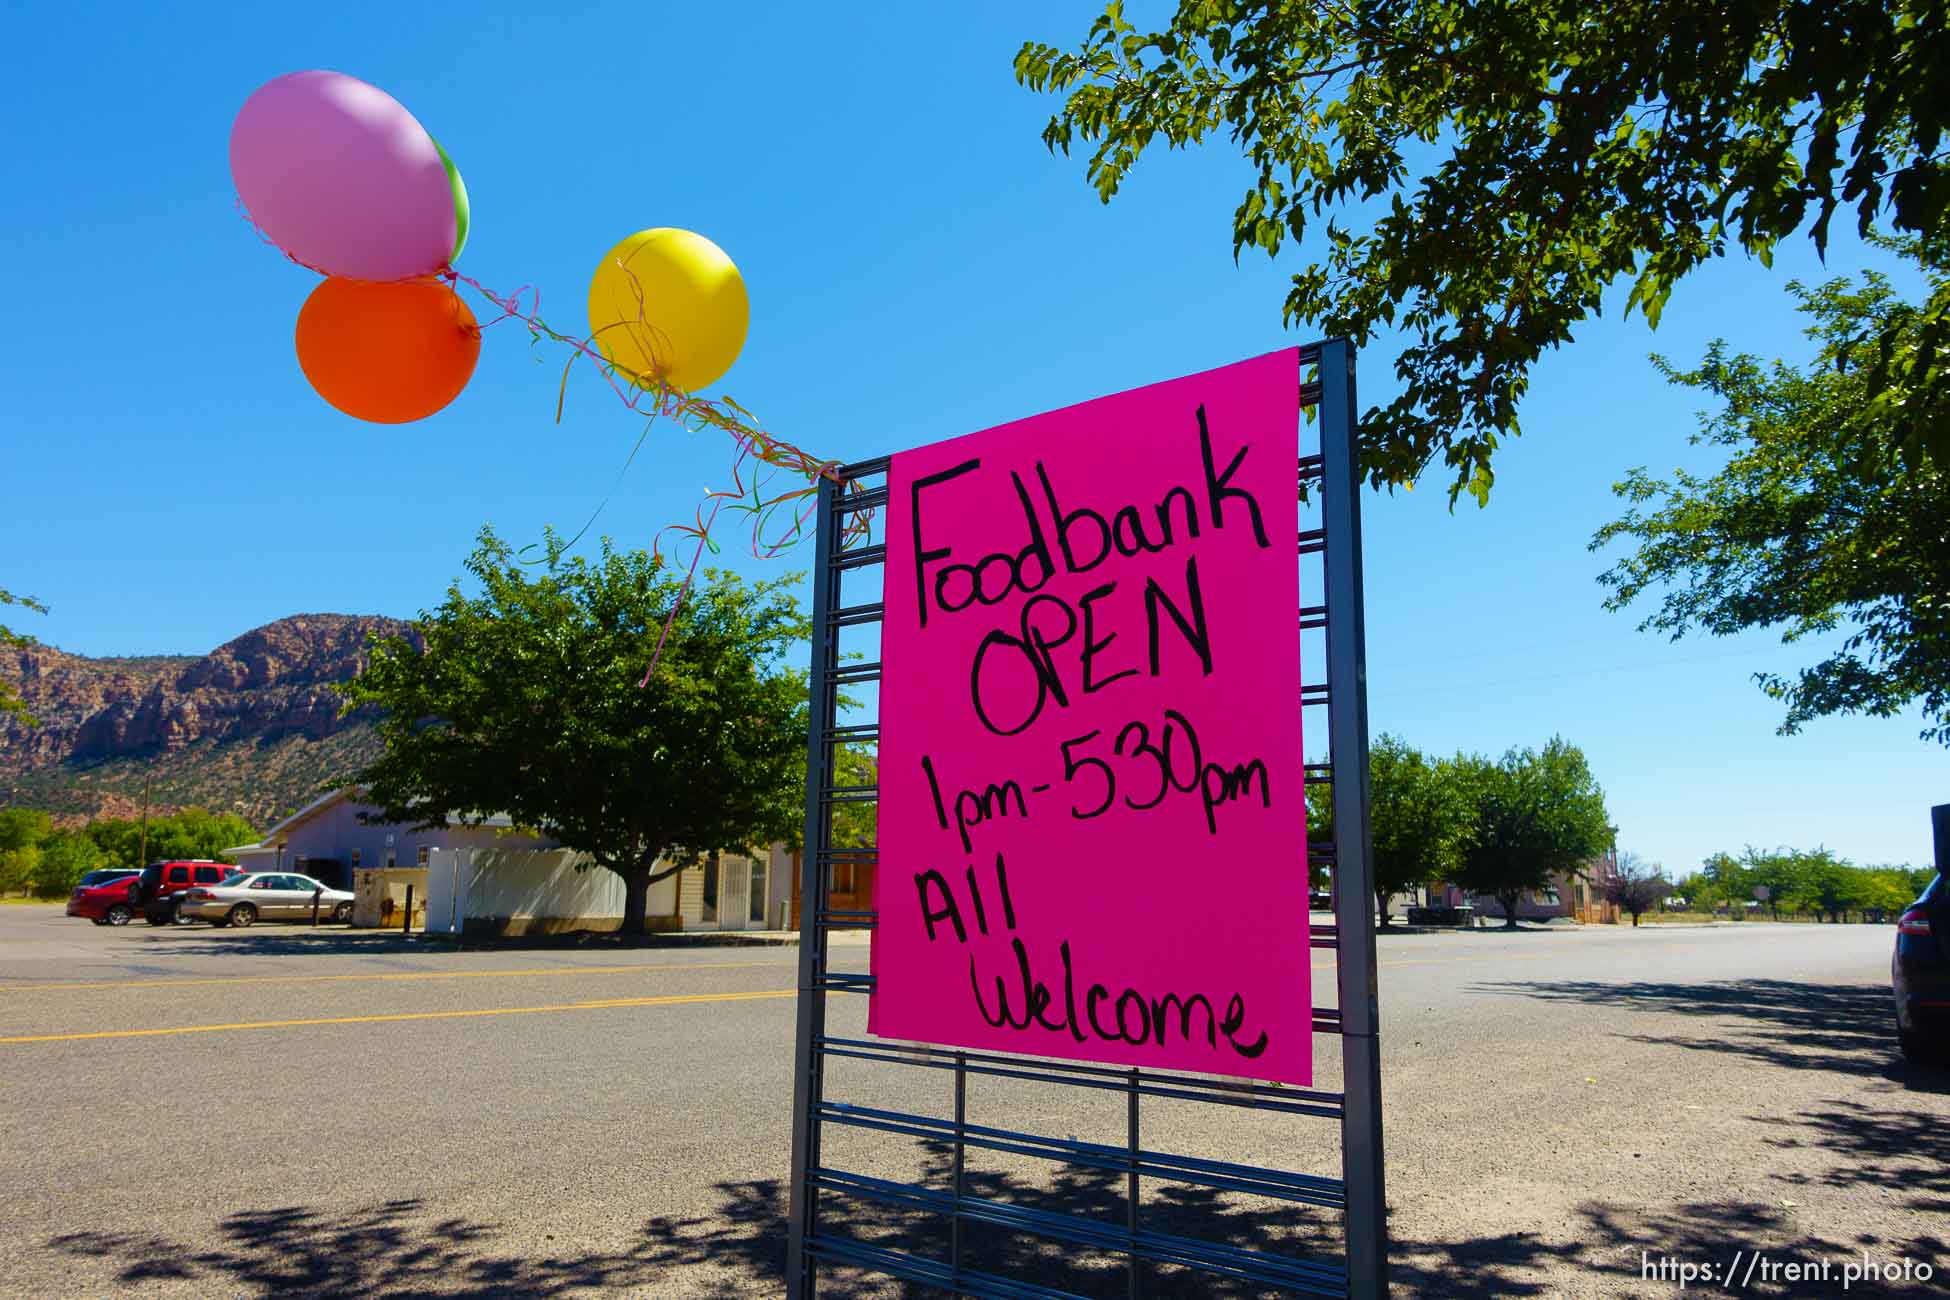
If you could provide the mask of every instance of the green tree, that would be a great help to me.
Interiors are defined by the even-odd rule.
[[[1905,868],[1885,866],[1865,868],[1861,871],[1863,878],[1861,905],[1870,920],[1881,922],[1904,909],[1918,894],[1910,888],[1908,872]]]
[[[808,695],[802,673],[785,664],[811,631],[783,579],[751,586],[714,571],[690,589],[651,555],[603,546],[594,561],[570,556],[551,532],[539,572],[485,527],[465,567],[481,594],[468,596],[456,581],[439,609],[421,616],[416,638],[376,641],[369,668],[346,688],[347,707],[379,706],[384,753],[359,776],[386,819],[431,828],[502,812],[588,855],[627,883],[625,930],[644,931],[648,886],[716,851],[798,838],[802,826]],[[669,619],[655,673],[641,679]]]
[[[30,844],[12,848],[0,849],[0,893],[26,892],[31,888],[40,860],[40,849],[38,845]]]
[[[1307,838],[1311,841],[1324,841],[1331,837],[1333,828],[1332,807],[1332,786],[1330,778],[1306,779],[1304,786],[1304,797],[1307,825]]]
[[[1672,896],[1682,901],[1687,909],[1692,911],[1711,913],[1717,898],[1712,882],[1702,873],[1695,872],[1679,880],[1674,886]]]
[[[139,868],[146,865],[139,852],[139,823],[132,819],[105,818],[89,822],[84,831],[108,859],[108,865],[120,867]],[[159,824],[160,818],[151,820],[151,826]]]
[[[1535,361],[1599,311],[1608,286],[1630,283],[1628,300],[1654,325],[1676,283],[1733,247],[1763,259],[1800,229],[1823,251],[1834,215],[1850,210],[1859,227],[1940,233],[1950,201],[1950,162],[1939,148],[1950,114],[1950,51],[1939,6],[1929,0],[1628,0],[1600,7],[1566,0],[1398,0],[1388,3],[1181,0],[1161,31],[1138,31],[1114,0],[1074,51],[1028,41],[1014,60],[1019,82],[1066,97],[1043,133],[1050,149],[1092,144],[1087,176],[1108,203],[1147,149],[1228,137],[1257,174],[1231,219],[1233,250],[1278,250],[1315,234],[1285,301],[1285,318],[1366,343],[1385,328],[1407,336],[1395,366],[1401,396],[1363,417],[1363,462],[1375,482],[1407,483],[1440,456],[1459,490],[1487,497],[1494,448],[1518,431],[1517,408]],[[1950,457],[1950,347],[1940,348],[1950,301],[1937,295],[1921,321],[1925,347],[1878,349],[1872,388],[1906,395],[1901,436]]]
[[[38,725],[36,719],[28,712],[16,686],[0,677],[0,717],[11,715],[30,726]],[[17,606],[43,614],[48,612],[45,605],[29,597],[18,595],[0,588],[0,606]],[[28,646],[34,643],[33,638],[14,631],[0,623],[0,651]]]
[[[1784,644],[1840,630],[1843,639],[1826,657],[1790,676],[1755,674],[1763,691],[1787,706],[1779,731],[1791,735],[1809,720],[1843,713],[1888,717],[1919,701],[1926,721],[1923,738],[1950,746],[1950,527],[1950,455],[1922,461],[1907,453],[1905,403],[1887,393],[1877,398],[1870,376],[1874,337],[1894,335],[1910,351],[1927,347],[1926,313],[1898,300],[1884,277],[1870,272],[1861,288],[1839,278],[1813,289],[1790,284],[1821,350],[1809,370],[1729,352],[1723,340],[1712,344],[1698,369],[1682,372],[1655,357],[1670,382],[1702,390],[1718,400],[1693,438],[1728,450],[1725,468],[1705,477],[1680,470],[1661,480],[1635,468],[1614,489],[1630,508],[1596,533],[1593,550],[1621,539],[1638,548],[1601,576],[1609,609],[1620,610],[1657,589],[1661,604],[1639,626],[1678,639],[1695,630],[1717,636],[1778,627]],[[1950,265],[1927,260],[1934,299],[1950,299]]]
[[[194,806],[169,815],[148,818],[144,853],[144,829],[139,819],[103,819],[90,823],[85,832],[107,860],[106,865],[137,868],[155,861],[180,858],[234,861],[223,850],[256,841],[258,833],[246,820],[234,814],[218,814]]]
[[[1862,908],[1866,898],[1862,874],[1828,850],[1824,848],[1800,855],[1799,880],[1793,900],[1796,906],[1815,913],[1817,918],[1838,922],[1845,920],[1848,911]]]
[[[22,808],[0,809],[0,851],[15,850],[34,847],[47,837],[51,830],[51,818],[46,812]]]
[[[1783,849],[1764,851],[1748,846],[1740,859],[1751,887],[1765,887],[1768,892],[1766,903],[1773,919],[1778,921],[1782,904],[1798,896],[1805,865],[1798,853]]]
[[[34,871],[34,893],[44,898],[60,898],[70,893],[85,873],[105,865],[106,856],[90,837],[80,830],[65,830],[52,833],[40,846],[40,860]]]
[[[234,814],[219,814],[197,807],[190,807],[164,818],[150,818],[148,839],[150,859],[169,858],[198,858],[230,861],[222,850],[257,841],[258,835],[248,821]]]
[[[1556,878],[1583,875],[1586,863],[1609,846],[1613,833],[1601,791],[1580,748],[1554,737],[1541,751],[1512,749],[1499,761],[1460,756],[1454,763],[1470,806],[1468,833],[1462,843],[1457,883],[1470,893],[1495,897],[1503,905],[1507,928],[1516,928],[1518,907],[1524,894],[1553,887]]]
[[[1372,859],[1375,893],[1382,927],[1389,923],[1388,898],[1452,873],[1460,860],[1460,846],[1469,829],[1470,806],[1452,764],[1432,760],[1397,737],[1384,733],[1370,747]]]
[[[42,845],[51,835],[51,819],[46,812],[21,808],[0,809],[0,893],[26,892],[32,888],[40,870]]]
[[[832,812],[832,845],[836,848],[870,848],[877,844],[877,801],[847,801],[834,804]],[[878,786],[877,756],[871,748],[853,744],[842,744],[835,748],[835,784],[841,786]],[[803,832],[781,837],[794,843],[803,838]]]
[[[1713,854],[1703,863],[1701,874],[1709,884],[1714,898],[1728,904],[1729,920],[1738,921],[1745,918],[1748,902],[1754,900],[1753,889],[1758,882],[1743,861],[1725,852]]]
[[[1331,839],[1333,832],[1333,804],[1331,779],[1307,779],[1304,783],[1304,800],[1306,816],[1306,838],[1309,843],[1325,843]],[[1332,882],[1330,872],[1310,853],[1308,860],[1309,891],[1330,889]]]

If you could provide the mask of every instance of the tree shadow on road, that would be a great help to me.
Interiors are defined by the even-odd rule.
[[[1839,1156],[1817,1177],[1800,1176],[1789,1181],[1833,1188],[1872,1187],[1897,1188],[1910,1197],[1905,1207],[1923,1213],[1950,1213],[1950,1128],[1939,1114],[1916,1110],[1890,1110],[1839,1098],[1816,1110],[1806,1110],[1792,1116],[1762,1116],[1757,1119],[1775,1130],[1768,1144],[1783,1149],[1816,1148]]]
[[[1736,1251],[1766,1250],[1774,1261],[1827,1260],[1838,1269],[1851,1252],[1869,1248],[1878,1259],[1944,1260],[1947,1246],[1933,1235],[1901,1242],[1832,1240],[1802,1231],[1780,1207],[1753,1204],[1685,1203],[1649,1210],[1594,1201],[1577,1207],[1577,1227],[1570,1238],[1554,1240],[1535,1232],[1417,1237],[1390,1228],[1390,1294],[1422,1300],[1479,1300],[1576,1294],[1637,1295],[1676,1293],[1676,1286],[1648,1273],[1661,1259],[1725,1265]],[[1180,1184],[1146,1183],[1143,1227],[1275,1254],[1339,1262],[1339,1216]],[[648,1227],[676,1263],[739,1262],[735,1276],[709,1295],[775,1294],[783,1289],[786,1210],[783,1184],[770,1181],[719,1185],[723,1206],[713,1215],[655,1221]],[[970,1232],[963,1240],[971,1267],[1095,1300],[1128,1295],[1127,1273],[1120,1261],[1020,1234]],[[968,1193],[1014,1205],[1096,1215],[1107,1222],[1123,1222],[1122,1177],[1098,1170],[1057,1167],[1048,1180],[1032,1184],[1003,1174],[970,1174]],[[876,1245],[948,1257],[945,1227],[854,1200],[830,1199],[822,1221],[827,1230]],[[1282,1294],[1202,1273],[1153,1269],[1139,1294],[1166,1300]],[[876,1280],[840,1271],[831,1294],[914,1297],[946,1295],[941,1289]],[[1909,1279],[1882,1286],[1858,1280],[1849,1295],[1904,1300],[1940,1294],[1934,1283]],[[1816,1294],[1756,1271],[1742,1293],[1767,1296]],[[950,1175],[946,1149],[933,1149],[923,1178],[942,1188]]]
[[[1866,1235],[1843,1241],[1804,1230],[1779,1206],[1748,1203],[1677,1204],[1654,1210],[1590,1203],[1578,1208],[1590,1246],[1586,1258],[1618,1283],[1600,1289],[1602,1294],[1661,1295],[1691,1292],[1790,1297],[1842,1295],[1845,1280],[1848,1296],[1888,1300],[1941,1295],[1941,1268],[1946,1258],[1946,1241],[1928,1233],[1897,1242]],[[1872,1260],[1886,1275],[1861,1272],[1846,1280],[1843,1270]],[[1676,1271],[1683,1265],[1713,1270],[1704,1277],[1696,1271],[1683,1289]],[[1913,1265],[1930,1265],[1934,1276],[1916,1277]],[[1791,1271],[1811,1267],[1828,1269],[1827,1276]]]
[[[241,930],[208,926],[189,925],[134,929],[119,934],[126,947],[108,950],[106,955],[121,956],[124,952],[151,958],[227,955],[248,956],[413,955],[444,955],[455,951],[452,945],[390,930],[350,929],[342,926],[268,925]]]
[[[190,1243],[154,1234],[101,1231],[68,1233],[50,1239],[49,1247],[68,1254],[111,1261],[122,1285],[161,1280],[186,1282],[205,1292],[235,1295],[321,1297],[381,1294],[404,1296],[561,1296],[584,1289],[648,1287],[662,1276],[661,1260],[650,1243],[619,1253],[550,1254],[546,1242],[523,1241],[497,1226],[441,1216],[421,1200],[411,1199],[343,1211],[294,1206],[239,1212],[220,1220],[206,1240]]]
[[[719,1203],[705,1214],[648,1220],[627,1249],[603,1252],[564,1252],[507,1227],[445,1217],[420,1200],[402,1200],[340,1214],[303,1206],[231,1214],[194,1245],[159,1235],[101,1231],[64,1234],[47,1242],[55,1252],[108,1262],[118,1286],[173,1282],[201,1293],[267,1297],[418,1296],[483,1300],[487,1297],[560,1297],[593,1293],[720,1298],[781,1294],[785,1286],[787,1198],[781,1179],[718,1184]],[[1546,1282],[1523,1274],[1575,1250],[1524,1233],[1448,1243],[1396,1243],[1394,1271],[1398,1294],[1478,1299],[1552,1294]],[[1292,1205],[1242,1207],[1207,1189],[1168,1187],[1147,1194],[1146,1227],[1292,1256],[1309,1247],[1322,1259],[1338,1259],[1337,1223],[1317,1221]],[[970,1230],[963,1259],[984,1271],[1083,1297],[1124,1297],[1129,1283],[1122,1261],[1107,1253],[1062,1246],[1027,1234]],[[1023,1205],[1097,1215],[1107,1222],[1122,1222],[1121,1178],[1098,1170],[1066,1168],[1036,1187],[999,1173],[970,1174],[968,1192]],[[833,1198],[824,1222],[829,1232],[876,1245],[945,1259],[949,1249],[945,1219]],[[1154,1267],[1147,1274],[1144,1294],[1162,1300],[1285,1294],[1215,1276]],[[943,1289],[840,1269],[821,1269],[822,1295],[915,1297],[947,1295]]]
[[[1950,1069],[1910,1064],[1899,1057],[1895,1036],[1893,1003],[1888,988],[1859,985],[1820,985],[1787,980],[1751,979],[1708,983],[1568,981],[1479,983],[1473,992],[1596,1005],[1636,1011],[1732,1021],[1700,1035],[1619,1034],[1630,1041],[1728,1055],[1771,1066],[1882,1078],[1905,1090],[1950,1095]]]
[[[693,1216],[651,1218],[619,1250],[570,1252],[529,1230],[444,1216],[421,1200],[399,1200],[344,1212],[289,1206],[230,1215],[196,1244],[140,1233],[80,1232],[54,1237],[47,1245],[64,1254],[107,1261],[120,1285],[171,1281],[203,1293],[251,1296],[561,1297],[594,1293],[731,1298],[784,1292],[788,1198],[783,1180],[718,1183],[715,1206]],[[1528,1232],[1391,1242],[1391,1275],[1396,1296],[1461,1300],[1556,1295],[1589,1288],[1603,1294],[1664,1294],[1671,1284],[1648,1280],[1643,1270],[1659,1258],[1723,1264],[1736,1249],[1766,1249],[1779,1258],[1843,1259],[1854,1245],[1798,1235],[1777,1209],[1762,1206],[1679,1205],[1653,1212],[1590,1203],[1579,1210],[1583,1228],[1572,1241],[1552,1241]],[[1253,1250],[1337,1260],[1339,1223],[1317,1211],[1178,1184],[1147,1184],[1143,1226]],[[1092,1299],[1127,1295],[1127,1274],[1117,1257],[1020,1234],[971,1227],[964,1241],[965,1261],[985,1272]],[[1123,1221],[1122,1176],[1095,1169],[1055,1165],[1047,1179],[1032,1181],[997,1171],[969,1171],[967,1192],[1013,1205]],[[945,1260],[949,1247],[945,1219],[832,1196],[823,1203],[823,1231]],[[1142,1293],[1160,1300],[1281,1294],[1214,1276],[1152,1267]],[[822,1294],[868,1297],[945,1296],[944,1290],[841,1270],[822,1270]],[[1945,1244],[1931,1237],[1905,1243],[1873,1243],[1880,1258],[1943,1259]],[[1856,1285],[1850,1295],[1908,1297],[1936,1293],[1925,1285],[1873,1288]],[[935,1188],[945,1185],[948,1155],[931,1149],[922,1176]],[[1748,1295],[1810,1294],[1754,1283]]]
[[[1835,1098],[1789,1113],[1766,1111],[1748,1117],[1768,1129],[1767,1143],[1782,1150],[1818,1150],[1826,1155],[1820,1174],[1776,1173],[1787,1186],[1878,1190],[1900,1197],[1903,1209],[1930,1217],[1950,1214],[1950,1134],[1932,1097],[1950,1095],[1950,1069],[1907,1062],[1897,1053],[1890,993],[1883,987],[1755,979],[1701,984],[1579,981],[1483,984],[1476,991],[1696,1018],[1703,1022],[1699,1034],[1620,1033],[1629,1041],[1713,1053],[1768,1067],[1827,1072],[1851,1081],[1859,1095]],[[1903,1243],[1863,1236],[1847,1243],[1802,1239],[1797,1248],[1807,1258],[1834,1258],[1866,1250],[1881,1260],[1900,1255],[1932,1261],[1950,1271],[1950,1248],[1939,1234],[1923,1234]],[[1755,1223],[1727,1236],[1727,1243],[1758,1242],[1786,1225]],[[1627,1239],[1670,1240],[1672,1224],[1650,1234],[1621,1233]],[[1900,1290],[1876,1292],[1857,1284],[1849,1294],[1906,1294]]]
[[[624,936],[611,932],[576,932],[567,934],[454,940],[443,934],[403,933],[397,929],[351,928],[337,925],[261,924],[242,930],[203,925],[130,928],[116,933],[120,946],[104,950],[108,955],[156,958],[225,955],[252,956],[288,956],[399,955],[442,958],[491,952],[594,953],[732,948],[768,950],[784,959],[797,949],[792,943],[767,936],[761,939],[739,931]]]
[[[1141,1225],[1149,1233],[1167,1233],[1283,1257],[1339,1265],[1342,1255],[1339,1215],[1181,1184],[1146,1182]],[[724,1207],[711,1215],[655,1221],[649,1228],[686,1264],[739,1260],[739,1268],[719,1289],[697,1292],[717,1297],[780,1293],[785,1279],[786,1189],[781,1182],[720,1184]],[[1539,1270],[1576,1252],[1577,1247],[1545,1242],[1533,1234],[1515,1233],[1447,1242],[1394,1242],[1391,1250],[1394,1294],[1470,1300],[1554,1294]],[[1109,1300],[1129,1295],[1128,1267],[1120,1256],[970,1223],[963,1238],[964,1264],[989,1275],[1051,1288],[1059,1294]],[[1047,1179],[1033,1182],[999,1172],[969,1171],[966,1194],[1016,1207],[1089,1216],[1107,1228],[1124,1224],[1123,1176],[1100,1170],[1058,1165]],[[898,1212],[872,1203],[836,1197],[822,1201],[822,1231],[874,1247],[904,1250],[945,1262],[951,1250],[945,1218]],[[1141,1294],[1161,1300],[1294,1294],[1203,1272],[1145,1264]],[[821,1267],[822,1295],[936,1297],[950,1294],[943,1288],[871,1277],[853,1269]],[[931,1187],[945,1188],[950,1180],[944,1156],[922,1174]]]

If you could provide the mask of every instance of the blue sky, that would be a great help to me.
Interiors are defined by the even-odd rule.
[[[587,279],[604,250],[634,229],[671,224],[707,233],[741,265],[754,307],[748,346],[722,387],[809,451],[846,459],[897,449],[1305,340],[1282,330],[1278,306],[1305,248],[1233,264],[1228,225],[1246,174],[1224,147],[1150,160],[1109,208],[1037,138],[1052,104],[1014,86],[1009,61],[1028,36],[1074,43],[1092,6],[577,6],[573,17],[536,5],[147,6],[73,3],[16,15],[0,63],[0,245],[8,248],[0,401],[0,583],[54,607],[22,628],[79,654],[203,652],[254,626],[299,611],[412,614],[437,602],[484,521],[519,545],[551,524],[571,533],[607,495],[639,426],[588,373],[571,386],[565,419],[553,422],[561,353],[536,353],[506,324],[490,332],[469,391],[433,420],[393,428],[343,418],[310,393],[291,351],[292,321],[315,280],[263,246],[237,213],[225,155],[230,118],[255,86],[285,71],[327,66],[371,80],[400,98],[445,145],[469,183],[474,225],[460,269],[499,289],[538,285],[545,318],[579,331]],[[1697,401],[1660,383],[1646,352],[1692,361],[1714,336],[1769,356],[1807,355],[1781,286],[1825,271],[1800,244],[1773,267],[1727,261],[1681,286],[1656,334],[1614,312],[1540,366],[1488,508],[1448,510],[1442,482],[1366,502],[1372,724],[1437,752],[1501,750],[1563,734],[1589,753],[1627,846],[1683,872],[1720,847],[1822,843],[1858,861],[1928,859],[1927,805],[1950,798],[1950,754],[1916,740],[1919,719],[1823,721],[1788,739],[1749,674],[1806,661],[1767,635],[1668,644],[1603,609],[1588,537],[1615,510],[1608,486],[1632,465],[1704,464],[1687,442]],[[655,433],[597,526],[628,545],[691,513],[704,486],[723,481],[729,451],[709,438]],[[1364,401],[1391,396],[1392,354],[1377,345],[1361,361]],[[1843,241],[1825,273],[1857,271],[1871,256]],[[802,556],[741,569],[783,573]]]

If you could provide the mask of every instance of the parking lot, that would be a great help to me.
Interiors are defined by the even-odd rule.
[[[778,1291],[782,1264],[795,949],[754,947],[461,951],[395,934],[288,926],[104,929],[63,918],[58,907],[0,906],[0,1074],[11,1086],[0,1116],[0,1295],[150,1295],[748,1295]],[[1889,1035],[1886,926],[1756,926],[1392,935],[1380,940],[1391,1229],[1398,1293],[1425,1296],[1670,1294],[1678,1289],[1643,1272],[1653,1259],[1724,1259],[1739,1250],[1813,1260],[1873,1257],[1950,1264],[1950,1076],[1897,1063]],[[1334,1141],[1316,1122],[1162,1109],[1146,1139],[1159,1147],[1298,1168],[1332,1168]],[[970,1119],[1006,1111],[1050,1131],[1089,1135],[1120,1124],[1122,1101],[976,1085]],[[1290,1212],[1217,1200],[1197,1210],[1241,1243],[1289,1247],[1311,1230]],[[943,1113],[943,1084],[907,1073],[895,1081],[835,1075],[857,1098]],[[1076,1181],[1006,1163],[975,1171],[996,1195],[1092,1194]],[[1044,1268],[1048,1285],[1119,1295],[1122,1278],[1060,1259]],[[896,1152],[892,1140],[832,1156],[923,1169],[929,1154]],[[1745,1294],[1830,1295],[1837,1289],[1762,1280]],[[1851,1294],[1940,1295],[1940,1282],[1852,1288]],[[835,1003],[836,1031],[863,1032],[864,1005]],[[839,950],[864,969],[866,947]]]

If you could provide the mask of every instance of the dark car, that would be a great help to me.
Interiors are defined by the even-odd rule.
[[[172,860],[150,864],[143,869],[132,888],[128,901],[139,909],[149,925],[160,926],[175,923],[178,919],[178,905],[183,894],[196,885],[214,885],[239,871],[234,865],[208,860]]]
[[[1950,1058],[1950,883],[1939,873],[1916,902],[1901,914],[1898,922],[1892,973],[1899,1041],[1905,1058],[1917,1062],[1942,1062]]]

